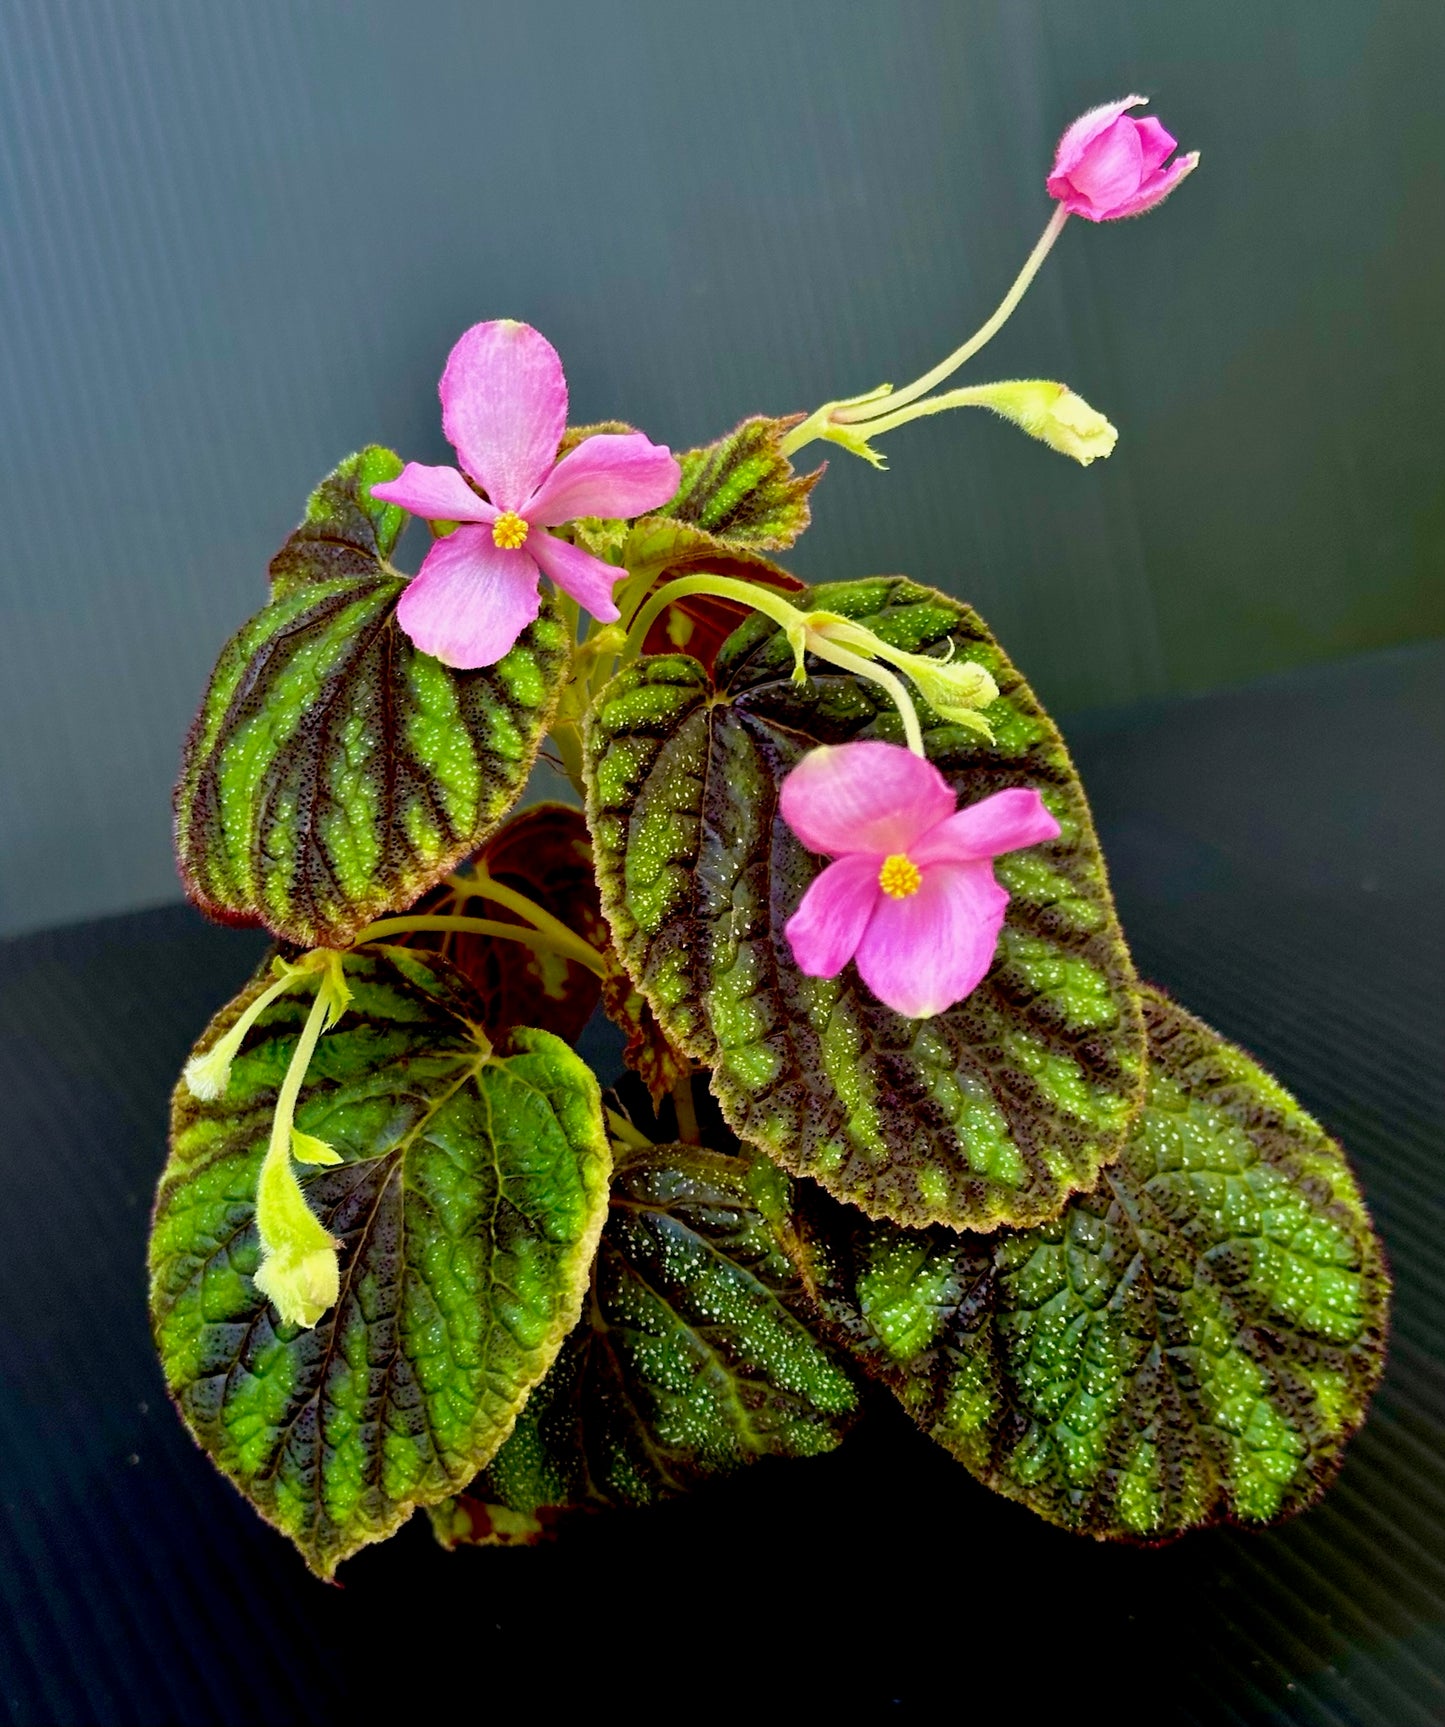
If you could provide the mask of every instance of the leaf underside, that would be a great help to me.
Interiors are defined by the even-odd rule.
[[[605,909],[620,953],[674,1044],[713,1069],[713,1090],[732,1129],[792,1173],[813,1176],[837,1197],[904,1224],[986,1229],[1047,1219],[1120,1152],[1144,1092],[1144,1038],[1134,974],[1115,915],[1084,795],[1056,730],[974,613],[942,595],[897,578],[813,588],[799,603],[852,616],[900,647],[981,662],[997,679],[1001,696],[986,713],[997,738],[992,746],[922,710],[929,755],[968,805],[1008,786],[1035,786],[1062,827],[1059,840],[999,859],[995,869],[1012,896],[996,962],[984,982],[960,1005],[926,1022],[903,1019],[870,996],[851,964],[835,980],[808,979],[794,965],[782,928],[825,861],[805,851],[777,815],[779,783],[809,748],[860,738],[902,739],[896,711],[876,687],[813,661],[807,684],[792,682],[792,649],[767,619],[751,619],[719,653],[715,683],[694,659],[676,654],[637,661],[611,682],[592,711],[587,734],[588,813]]]
[[[254,1213],[256,1186],[279,1085],[309,1005],[303,994],[280,997],[247,1035],[223,1100],[202,1104],[179,1086],[173,1106],[172,1149],[158,1192],[150,1251],[152,1323],[169,1387],[195,1438],[266,1519],[293,1539],[314,1571],[328,1577],[342,1558],[392,1532],[414,1509],[458,1491],[494,1453],[577,1317],[605,1211],[610,1159],[595,1078],[566,1045],[543,1030],[518,1030],[506,1057],[488,1057],[478,997],[445,959],[395,947],[371,947],[347,957],[346,977],[354,996],[340,1025],[321,1040],[301,1095],[296,1125],[341,1153],[340,1165],[299,1172],[309,1205],[340,1244],[341,1297],[314,1330],[282,1325],[252,1283],[259,1259]],[[197,1047],[208,1049],[269,980],[261,976],[217,1017]]]
[[[665,517],[651,516],[632,525],[620,553],[632,574],[652,577],[651,589],[672,581],[703,573],[737,579],[789,594],[804,593],[806,585],[764,555],[727,544],[706,531]],[[750,614],[750,608],[712,593],[686,595],[665,608],[649,629],[642,651],[650,654],[684,650],[710,670],[723,643]]]
[[[917,1422],[986,1484],[1061,1526],[1103,1538],[1162,1541],[1209,1522],[1277,1520],[1312,1502],[1331,1481],[1382,1373],[1389,1287],[1381,1251],[1342,1151],[1271,1076],[1157,991],[1144,992],[1151,1056],[1148,1098],[1124,1155],[1050,1224],[987,1238],[901,1230],[816,1198],[806,1222],[804,1259],[836,1336],[893,1389]]]
[[[760,1456],[807,1457],[833,1449],[851,1422],[858,1396],[848,1372],[805,1322],[803,1285],[781,1243],[791,1226],[790,1182],[761,1159],[731,1157],[694,1146],[673,1144],[628,1151],[620,1157],[584,1317],[521,1414],[512,1435],[464,1496],[435,1509],[433,1521],[441,1540],[511,1544],[549,1532],[564,1511],[650,1504],[741,1468]]]
[[[574,1044],[599,1002],[602,986],[596,973],[551,951],[542,952],[516,941],[468,933],[420,931],[396,938],[406,945],[442,952],[471,982],[484,1002],[486,1030],[494,1037],[515,1026],[541,1027]],[[515,812],[488,838],[474,862],[494,880],[523,894],[594,946],[610,946],[610,934],[601,913],[592,859],[591,840],[582,811],[574,807],[545,801]],[[523,918],[492,900],[467,892],[464,876],[460,885],[444,884],[430,891],[412,910],[419,915],[458,915],[526,926]]]
[[[312,494],[304,520],[272,562],[272,602],[226,644],[189,735],[176,794],[177,847],[186,888],[205,912],[228,922],[255,922],[300,945],[344,945],[373,917],[407,906],[481,842],[519,796],[555,706],[571,655],[566,633],[553,600],[498,665],[461,673],[418,651],[396,623],[395,608],[407,581],[387,562],[406,514],[372,499],[369,487],[400,472],[400,459],[374,445],[343,462]]]

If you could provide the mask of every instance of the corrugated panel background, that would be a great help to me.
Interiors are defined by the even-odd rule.
[[[386,1714],[421,1724],[551,1720],[872,1722],[876,1719],[1044,1727],[1437,1727],[1445,1718],[1445,1281],[1441,1275],[1445,928],[1437,915],[1445,804],[1417,793],[1445,752],[1445,643],[1396,651],[1079,726],[1071,740],[1092,800],[1139,969],[1268,1064],[1348,1147],[1392,1259],[1397,1296],[1386,1381],[1325,1502],[1271,1531],[1205,1530],[1160,1551],[1093,1543],[1053,1528],[975,1484],[885,1397],[835,1454],[806,1463],[767,1465],[651,1512],[599,1516],[538,1551],[439,1553],[423,1519],[341,1567],[342,1588],[324,1588],[211,1468],[170,1410],[145,1326],[144,1241],[171,1083],[198,1028],[247,973],[264,944],[255,932],[217,930],[178,906],[0,946],[0,1066],[9,1178],[0,1235],[0,1717],[23,1727],[356,1727]]]
[[[1009,280],[1048,214],[1041,180],[1061,125],[1097,100],[1142,89],[1206,165],[1169,208],[1104,231],[1073,224],[1041,284],[976,374],[1063,376],[1120,424],[1120,452],[1087,474],[981,415],[907,429],[892,442],[889,477],[839,456],[796,566],[811,578],[901,569],[972,599],[1056,710],[1122,701],[1445,630],[1444,326],[1437,309],[1445,242],[1445,8],[1415,0],[1070,0],[734,0],[724,8],[694,0],[346,0],[10,0],[0,11],[0,364],[5,535],[0,643],[0,928],[21,929],[174,897],[167,806],[180,738],[220,642],[261,600],[263,568],[316,478],[365,439],[441,459],[433,380],[454,335],[479,316],[519,315],[546,329],[565,355],[579,419],[621,414],[678,446],[709,437],[754,408],[785,411],[921,370],[977,323]]]

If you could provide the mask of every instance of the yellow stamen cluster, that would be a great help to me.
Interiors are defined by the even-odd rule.
[[[899,899],[909,897],[919,892],[922,879],[920,871],[910,858],[903,854],[893,854],[886,857],[881,866],[878,879],[879,885],[886,895]]]
[[[514,511],[503,511],[492,524],[492,535],[495,545],[502,549],[519,549],[525,542],[529,533],[529,524]]]

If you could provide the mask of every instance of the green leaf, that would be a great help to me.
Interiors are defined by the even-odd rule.
[[[701,528],[727,548],[764,551],[788,548],[806,529],[811,518],[808,496],[824,469],[805,475],[796,474],[790,460],[780,451],[781,440],[802,416],[777,419],[759,416],[747,419],[726,436],[709,445],[679,455],[682,479],[674,499],[657,514]]]
[[[1147,1100],[1124,1156],[1051,1224],[988,1238],[904,1231],[821,1201],[811,1220],[804,1260],[835,1327],[868,1369],[890,1383],[914,1419],[984,1482],[1053,1522],[1100,1537],[1163,1540],[1217,1520],[1270,1521],[1310,1504],[1331,1480],[1382,1372],[1389,1286],[1381,1251],[1342,1151],[1269,1074],[1158,992],[1144,992],[1152,1060]]]
[[[371,445],[346,459],[318,485],[308,500],[304,518],[272,560],[269,571],[271,600],[283,599],[300,587],[335,579],[375,577],[378,562],[389,559],[409,518],[400,506],[383,503],[371,496],[370,486],[395,479],[403,467],[400,458],[384,447]]]
[[[804,1290],[783,1245],[792,1229],[790,1183],[762,1160],[738,1158],[674,1143],[621,1153],[584,1321],[568,1338],[549,1375],[521,1413],[514,1432],[461,1502],[440,1508],[433,1520],[441,1539],[507,1543],[539,1538],[565,1509],[646,1505],[766,1456],[807,1457],[833,1449],[852,1420],[858,1397],[848,1372],[804,1321]]]
[[[272,601],[224,648],[187,741],[176,801],[178,852],[187,889],[204,911],[228,922],[261,922],[276,935],[305,946],[343,945],[378,914],[406,907],[484,839],[521,793],[571,660],[567,635],[551,600],[501,663],[477,671],[457,672],[415,649],[394,620],[406,579],[387,562],[405,513],[374,501],[368,487],[400,470],[397,456],[373,446],[346,460],[312,495],[306,517],[272,563]]]
[[[902,648],[974,659],[995,676],[1001,695],[984,713],[997,737],[991,746],[962,726],[930,725],[928,753],[968,804],[1009,786],[1035,786],[1063,829],[1058,841],[999,859],[996,873],[1012,896],[995,966],[971,997],[933,1020],[905,1020],[870,996],[851,965],[835,980],[808,979],[794,965],[782,928],[824,862],[805,851],[777,816],[779,783],[809,748],[864,737],[901,738],[897,714],[876,687],[817,663],[806,686],[792,682],[793,651],[772,624],[758,616],[733,635],[718,657],[716,686],[697,662],[680,654],[635,661],[603,691],[588,726],[589,813],[604,904],[620,953],[671,1040],[713,1071],[712,1088],[732,1129],[792,1172],[814,1177],[838,1197],[900,1222],[986,1229],[1045,1220],[1120,1152],[1143,1093],[1144,1040],[1133,971],[1113,909],[1085,798],[1056,730],[974,613],[935,591],[891,578],[816,588],[799,603],[852,616]]]
[[[464,978],[439,956],[377,946],[346,957],[353,1002],[341,1024],[321,1040],[301,1095],[296,1126],[340,1153],[339,1165],[298,1169],[308,1205],[340,1245],[340,1300],[313,1330],[283,1325],[253,1285],[259,1257],[254,1215],[256,1188],[276,1094],[309,1004],[288,994],[267,1008],[244,1040],[223,1099],[201,1104],[181,1085],[173,1102],[172,1151],[158,1191],[150,1253],[152,1322],[168,1385],[195,1438],[265,1518],[293,1539],[313,1569],[328,1577],[342,1558],[392,1532],[414,1509],[457,1492],[493,1455],[578,1316],[606,1205],[610,1158],[594,1076],[563,1042],[540,1029],[515,1032],[510,1054],[495,1057],[477,1030],[482,1006]],[[266,984],[264,974],[218,1016],[197,1047],[209,1048]]]

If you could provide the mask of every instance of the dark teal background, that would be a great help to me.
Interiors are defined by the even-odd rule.
[[[1082,108],[1139,89],[1203,165],[1173,201],[1137,223],[1071,226],[1023,309],[967,376],[1059,376],[1120,427],[1115,457],[1085,472],[982,414],[928,421],[893,436],[885,476],[837,452],[794,567],[812,579],[899,569],[972,600],[1056,711],[1228,684],[1296,664],[1445,632],[1444,7],[1429,0],[1054,1],[672,0],[407,0],[12,0],[0,13],[0,364],[6,520],[0,641],[0,929],[19,929],[173,898],[167,803],[181,736],[221,641],[262,600],[264,567],[315,480],[349,449],[376,438],[422,460],[444,460],[434,382],[451,341],[472,320],[508,314],[538,324],[563,352],[578,420],[620,415],[677,447],[707,439],[753,409],[784,412],[922,370],[989,312],[1049,215],[1042,184],[1057,133]]]

